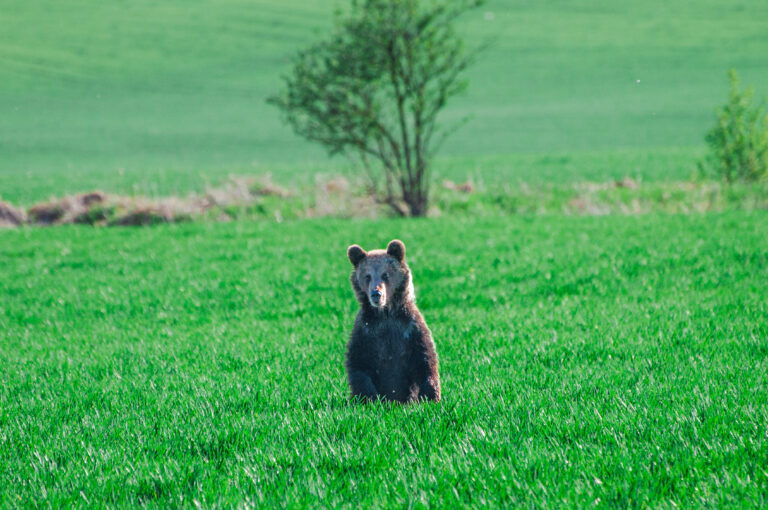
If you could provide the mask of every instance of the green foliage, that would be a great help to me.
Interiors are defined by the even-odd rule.
[[[768,309],[768,212],[717,215],[565,218],[561,217],[299,222],[166,225],[148,229],[96,229],[85,227],[0,231],[0,506],[5,507],[317,507],[476,507],[763,508],[768,504],[768,392]],[[440,352],[443,403],[419,406],[349,406],[343,363],[345,345],[356,311],[345,250],[352,242],[379,248],[396,235],[406,242],[419,305],[433,331]]]
[[[429,195],[429,168],[431,160],[444,132],[437,126],[437,117],[450,98],[465,88],[467,83],[461,76],[471,61],[454,29],[455,20],[468,10],[482,4],[477,0],[448,1],[435,2],[423,0],[354,0],[346,17],[340,17],[332,37],[298,53],[292,71],[285,79],[285,91],[269,100],[284,112],[289,123],[299,135],[324,145],[331,154],[351,154],[358,157],[374,183],[383,182],[382,197],[398,214],[420,216],[426,214]],[[385,177],[379,180],[374,173],[382,169]]]
[[[700,167],[704,171],[713,174],[729,183],[737,181],[751,182],[768,178],[768,115],[764,114],[763,106],[752,106],[753,92],[752,87],[740,91],[738,74],[732,69],[729,74],[730,90],[728,102],[722,107],[717,109],[717,125],[706,135],[706,141],[711,151],[710,155]]]

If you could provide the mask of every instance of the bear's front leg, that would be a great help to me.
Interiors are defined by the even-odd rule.
[[[417,391],[412,391],[411,398],[415,397],[420,401],[426,400],[439,402],[441,398],[441,392],[440,381],[438,371],[438,362],[432,339],[429,330],[424,327],[424,329],[417,330],[415,335],[411,338],[415,347],[413,352],[409,361],[410,367],[410,379],[417,387]]]
[[[353,399],[354,397],[361,397],[373,401],[377,400],[377,391],[370,377],[366,373],[361,370],[355,369],[348,369],[348,379]]]

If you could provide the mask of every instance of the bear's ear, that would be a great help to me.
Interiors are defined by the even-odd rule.
[[[403,262],[405,255],[405,246],[403,242],[396,239],[391,241],[388,245],[387,250],[387,254],[392,257],[396,259],[400,262]]]
[[[348,257],[351,263],[356,267],[368,254],[358,245],[353,245],[348,248]]]

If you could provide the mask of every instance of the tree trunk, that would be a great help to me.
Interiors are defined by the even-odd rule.
[[[404,198],[409,210],[409,215],[412,217],[419,217],[426,216],[428,206],[426,197],[419,193],[420,194],[410,194],[405,196]]]

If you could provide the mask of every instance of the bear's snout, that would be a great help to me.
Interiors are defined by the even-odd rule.
[[[383,283],[381,283],[371,289],[369,295],[369,300],[371,304],[374,308],[382,308],[387,306],[387,293],[386,288]]]

